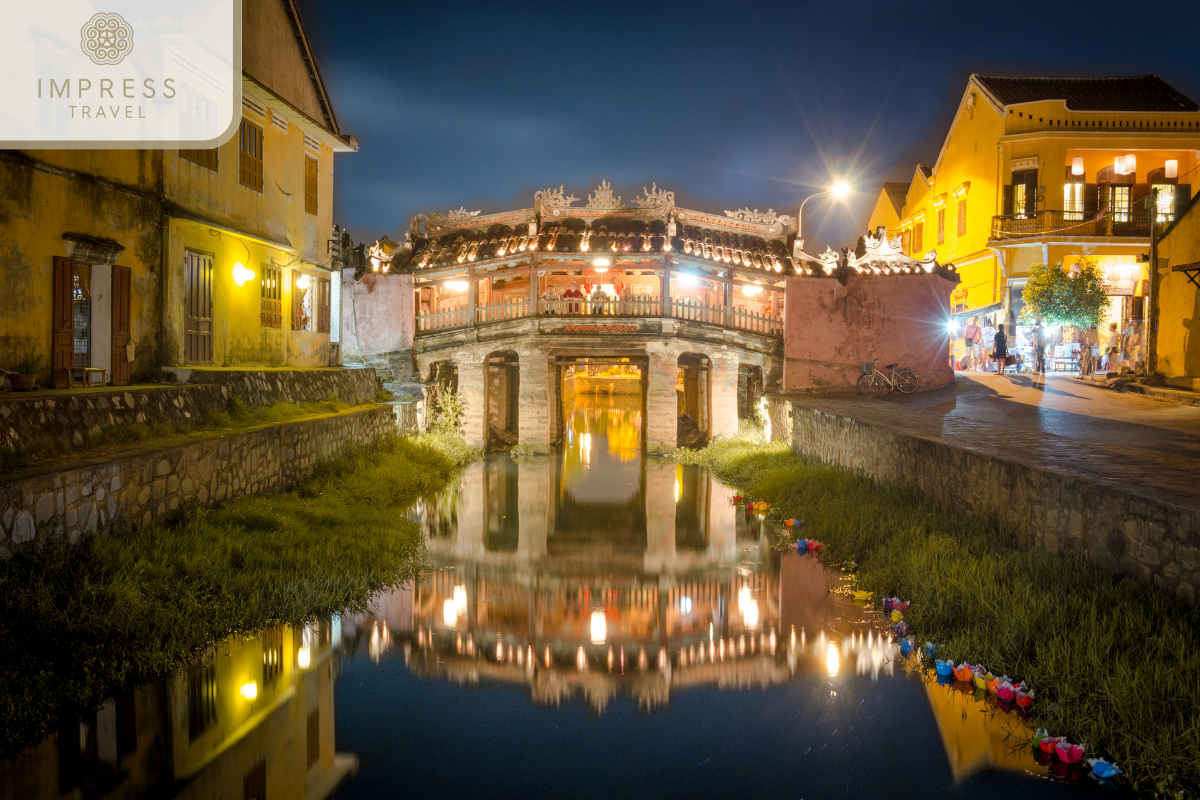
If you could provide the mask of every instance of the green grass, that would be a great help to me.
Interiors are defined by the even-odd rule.
[[[1173,797],[1178,790],[1194,792],[1200,780],[1200,612],[1132,579],[1107,574],[1079,559],[1012,546],[1008,533],[984,521],[944,513],[911,491],[879,485],[834,468],[804,462],[783,445],[744,435],[715,442],[703,451],[677,451],[679,460],[705,465],[716,476],[751,497],[769,502],[786,517],[807,520],[799,535],[826,542],[825,562],[858,561],[858,584],[880,596],[897,596],[914,601],[906,618],[919,640],[945,644],[944,657],[986,664],[993,672],[1027,680],[1036,689],[1033,722],[1089,746],[1089,755],[1102,755],[1123,767],[1134,788]]]
[[[404,512],[413,499],[437,491],[450,480],[471,452],[436,439],[392,438],[320,464],[312,477],[293,491],[234,500],[218,508],[189,508],[174,523],[85,538],[73,546],[59,543],[28,549],[0,564],[0,742],[0,761],[41,740],[62,716],[95,707],[121,689],[167,676],[200,651],[230,636],[247,635],[278,623],[297,624],[336,612],[361,610],[374,594],[412,578],[421,563],[421,537]]]

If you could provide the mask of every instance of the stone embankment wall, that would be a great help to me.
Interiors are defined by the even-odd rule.
[[[105,428],[124,423],[161,423],[195,425],[201,423],[209,410],[224,408],[228,403],[228,392],[222,385],[134,388],[126,390],[91,391],[79,393],[38,393],[31,396],[17,393],[0,397],[0,447],[21,451],[33,449],[44,439],[57,439],[70,446],[78,447]]]
[[[374,406],[345,413],[224,434],[187,444],[89,463],[76,462],[67,467],[0,483],[0,558],[34,541],[64,536],[74,543],[82,532],[104,532],[118,525],[140,526],[162,519],[186,502],[213,503],[248,494],[287,489],[310,475],[316,463],[340,453],[348,444],[366,444],[396,430],[396,417],[389,406]]]
[[[378,386],[373,369],[334,369],[241,372],[235,371],[192,370],[185,385],[161,386],[67,392],[11,393],[0,396],[0,447],[20,451],[35,451],[47,439],[57,439],[69,447],[78,447],[107,427],[125,423],[165,423],[174,426],[193,427],[202,423],[208,412],[226,408],[232,393],[251,406],[267,405],[281,400],[295,402],[318,402],[334,395],[343,403],[374,402]]]
[[[180,384],[193,385],[215,384],[227,386],[247,404],[253,406],[268,405],[279,401],[296,402],[318,402],[334,396],[339,401],[350,404],[375,400],[379,386],[375,371],[369,368],[343,368],[333,367],[307,370],[233,370],[168,368],[163,371],[173,376]]]
[[[1200,521],[1195,510],[1122,491],[1067,474],[1062,474],[921,438],[777,398],[771,398],[770,409],[774,437],[784,439],[799,455],[823,463],[842,467],[879,482],[913,488],[944,509],[992,520],[1015,535],[1016,544],[1081,555],[1104,570],[1132,575],[1194,605],[1200,580]]]

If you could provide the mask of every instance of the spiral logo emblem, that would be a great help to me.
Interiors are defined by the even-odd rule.
[[[81,28],[81,50],[97,65],[118,65],[133,49],[133,28],[117,13],[97,13]]]

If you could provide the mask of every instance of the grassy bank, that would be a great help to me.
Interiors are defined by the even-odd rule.
[[[86,537],[74,546],[59,543],[23,551],[0,566],[0,739],[0,760],[45,737],[62,715],[94,707],[121,688],[165,677],[202,649],[231,636],[249,634],[278,623],[299,624],[319,616],[362,608],[372,595],[412,577],[419,566],[421,542],[418,529],[403,512],[415,498],[441,489],[474,453],[445,436],[389,439],[320,464],[312,477],[293,491],[234,500],[219,508],[188,508],[174,524],[146,526],[132,532]]]
[[[985,664],[994,672],[1025,679],[1036,689],[1033,721],[1057,735],[1066,735],[1121,765],[1136,788],[1172,796],[1182,786],[1194,793],[1200,771],[1200,613],[1132,579],[1110,575],[1076,559],[1010,546],[1005,532],[982,521],[944,513],[909,491],[879,486],[837,469],[804,463],[783,444],[763,444],[743,437],[715,442],[703,451],[680,451],[679,459],[708,467],[721,480],[805,523],[800,535],[826,542],[826,562],[858,561],[859,584],[879,597],[896,595],[915,602],[905,616],[919,640],[945,643],[945,657]]]

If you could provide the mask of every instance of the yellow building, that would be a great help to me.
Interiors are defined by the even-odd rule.
[[[56,800],[79,797],[107,798],[164,797],[215,800],[222,798],[316,800],[329,796],[343,778],[358,767],[355,755],[335,752],[334,708],[335,654],[341,639],[340,620],[335,617],[300,629],[283,626],[249,638],[225,640],[165,681],[138,687],[106,702],[99,710],[62,723],[58,732],[13,758],[0,785],[0,800]]]
[[[982,76],[972,74],[935,163],[930,167],[919,165],[908,188],[898,222],[891,222],[883,190],[868,227],[887,225],[890,232],[903,236],[906,250],[919,255],[935,249],[939,262],[954,262],[963,280],[952,298],[955,312],[988,311],[1011,326],[1021,314],[1021,288],[1034,264],[1070,264],[1084,255],[1098,260],[1106,272],[1114,301],[1110,320],[1124,327],[1142,320],[1152,216],[1165,226],[1200,187],[1200,107],[1154,75],[1116,78],[1027,78]],[[1145,199],[1156,190],[1159,204],[1154,214],[1146,209]]]
[[[53,150],[0,152],[0,368],[12,371],[20,355],[31,350],[50,361],[40,380],[64,387],[86,367],[101,368],[115,384],[154,377],[160,367],[285,365],[314,366],[338,362],[337,317],[339,282],[330,277],[334,153],[358,149],[353,138],[342,135],[293,0],[247,0],[243,5],[243,97],[241,127],[231,140],[213,150]],[[178,101],[197,137],[215,136],[215,104],[202,87],[180,86]]]
[[[1156,303],[1155,316],[1158,320],[1156,335],[1156,372],[1166,378],[1168,384],[1182,388],[1200,390],[1200,288],[1197,284],[1200,279],[1200,200],[1193,198],[1191,203],[1164,233],[1157,246],[1156,269]]]

